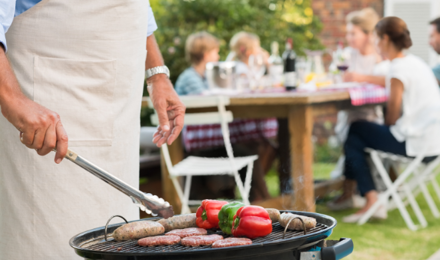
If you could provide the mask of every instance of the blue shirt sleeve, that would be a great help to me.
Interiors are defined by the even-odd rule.
[[[11,24],[14,17],[16,1],[14,0],[0,0],[0,44],[2,44],[6,51],[7,49],[7,45],[5,35]]]
[[[153,34],[157,29],[158,28],[156,23],[152,8],[149,5],[148,16],[148,23],[147,36],[149,36]]]
[[[434,67],[432,69],[433,72],[438,81],[440,82],[440,64],[439,64]]]
[[[208,89],[208,85],[207,84],[199,74],[191,67],[187,69],[178,77],[178,78],[175,85],[176,92],[180,95],[194,95],[201,94],[203,91]]]

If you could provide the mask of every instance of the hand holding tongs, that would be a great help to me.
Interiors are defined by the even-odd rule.
[[[150,214],[158,215],[162,217],[167,218],[171,217],[174,215],[172,206],[167,202],[163,200],[163,199],[149,193],[144,193],[132,187],[128,184],[114,176],[80,156],[74,152],[68,149],[67,153],[65,157],[77,165],[81,167],[94,175],[125,194],[132,198],[133,202],[140,207],[140,209]]]

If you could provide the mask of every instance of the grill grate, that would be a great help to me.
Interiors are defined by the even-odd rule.
[[[143,254],[154,253],[171,252],[175,253],[179,252],[200,251],[206,249],[212,250],[211,246],[187,247],[177,244],[170,246],[142,247],[137,245],[137,240],[120,242],[114,241],[104,241],[103,236],[101,236],[85,242],[80,245],[80,248],[94,251],[103,252],[126,253],[138,253]],[[253,240],[253,245],[258,244],[262,244],[274,242],[281,240],[283,240],[283,236],[284,228],[278,223],[273,224],[273,229],[272,233],[265,237],[258,238]],[[292,238],[304,236],[304,231],[295,231],[289,230],[286,233],[285,240]],[[317,233],[329,227],[319,222],[316,227],[308,231],[307,234]],[[221,231],[217,231],[217,233],[226,237]],[[208,234],[213,234],[216,232],[208,231]]]

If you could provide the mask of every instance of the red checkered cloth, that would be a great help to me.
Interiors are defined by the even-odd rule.
[[[374,104],[386,102],[388,98],[388,96],[387,92],[385,88],[377,85],[367,84],[359,87],[351,88],[348,89],[350,96],[352,105],[357,106],[368,104]]]
[[[237,119],[230,123],[229,122],[230,139],[232,144],[250,141],[255,141],[277,137],[278,125],[276,118],[268,118],[266,119]],[[220,124],[207,124],[205,125],[193,125],[187,126],[183,129],[182,134],[184,145],[187,151],[191,151],[216,147],[224,146],[224,143]]]

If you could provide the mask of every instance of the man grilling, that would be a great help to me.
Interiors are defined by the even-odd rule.
[[[87,172],[67,161],[62,162],[68,147],[106,169],[133,186],[138,186],[140,108],[145,68],[148,76],[149,92],[159,116],[160,126],[154,140],[158,146],[175,140],[182,128],[185,109],[173,89],[153,34],[156,26],[148,0],[77,0],[73,1],[57,0],[0,0],[0,105],[3,116],[0,116],[0,236],[0,259],[31,259],[35,260],[66,259],[78,259],[68,244],[69,238],[82,231],[103,225],[110,216],[120,214],[131,220],[139,218],[139,211],[126,196]],[[39,157],[48,154],[56,147],[55,164],[51,156]]]

